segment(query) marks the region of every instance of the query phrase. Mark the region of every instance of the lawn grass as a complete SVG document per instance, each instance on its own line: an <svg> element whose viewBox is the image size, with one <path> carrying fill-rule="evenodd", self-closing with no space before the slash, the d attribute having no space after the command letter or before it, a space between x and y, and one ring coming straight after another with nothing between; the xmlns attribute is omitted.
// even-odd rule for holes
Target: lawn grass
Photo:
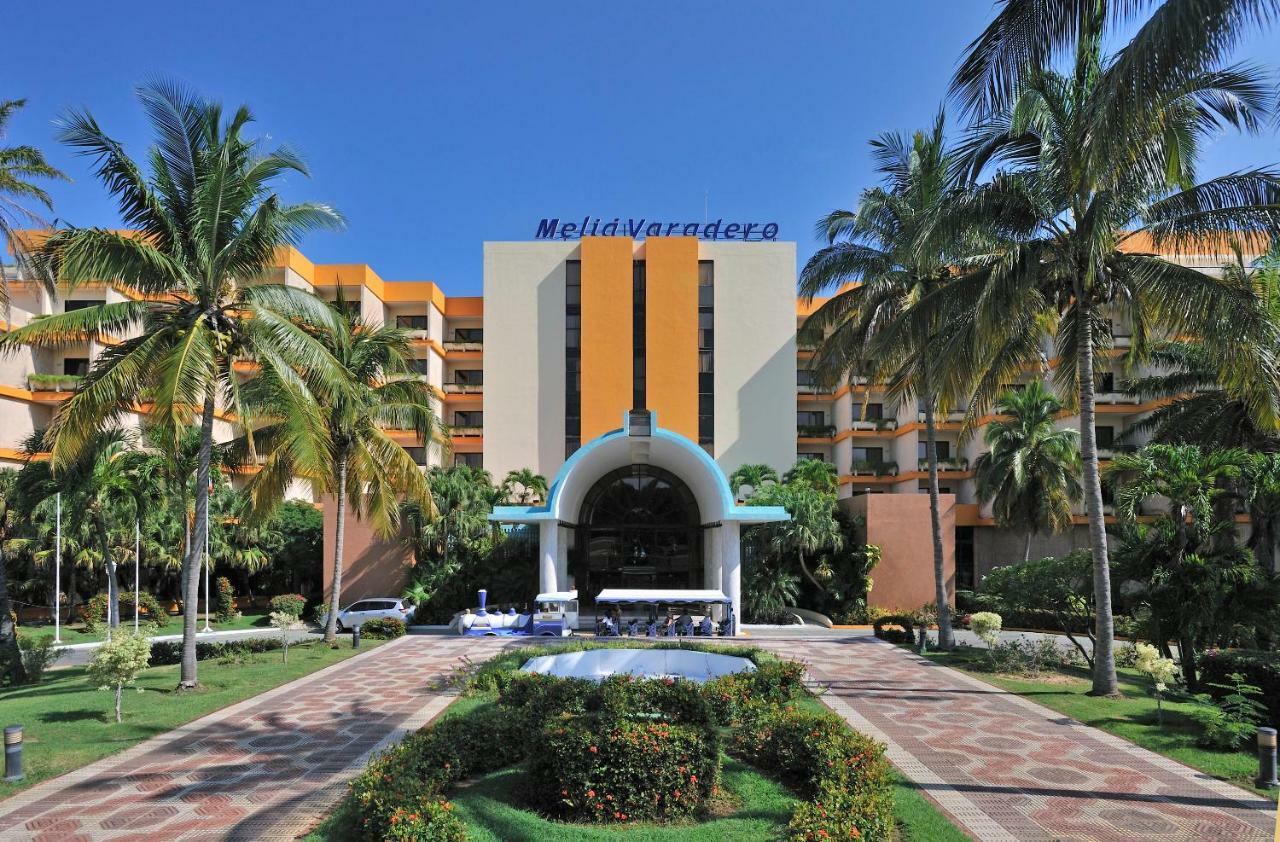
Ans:
<svg viewBox="0 0 1280 842"><path fill-rule="evenodd" d="M251 610L232 620L225 622L218 622L210 617L210 626L218 632L258 628L271 629L269 612L265 610ZM105 639L105 630L91 633L82 622L61 626L61 638L64 645L97 642ZM164 621L153 634L157 636L172 635L181 635L183 631L183 617L179 615L163 617ZM34 639L44 637L53 638L55 628L51 625L19 626L19 635ZM132 612L122 612L121 624L132 628ZM204 628L204 619L202 615L198 620L198 628Z"/></svg>
<svg viewBox="0 0 1280 842"><path fill-rule="evenodd" d="M948 652L930 651L926 657L940 664L959 669L984 681L1193 768L1248 790L1276 799L1276 792L1260 790L1252 785L1258 769L1256 755L1242 751L1220 751L1202 748L1194 743L1201 730L1187 712L1194 707L1193 703L1164 701L1164 725L1157 724L1156 700L1150 695L1151 681L1134 670L1122 668L1117 670L1122 698L1112 699L1090 696L1091 683L1088 671L1083 668L1061 667L1050 682L1033 678L991 674L981 669L987 657L984 649L964 647Z"/></svg>
<svg viewBox="0 0 1280 842"><path fill-rule="evenodd" d="M175 694L180 672L179 664L148 668L137 682L142 692L126 691L123 702L124 721L116 725L112 709L113 695L89 685L84 667L73 667L49 673L39 685L0 690L0 708L4 724L24 725L24 780L14 783L0 781L0 799L52 777L68 772L214 711L263 692L379 645L380 641L369 641L363 649L333 648L318 644L296 644L290 647L288 664L283 664L280 652L259 653L223 663L216 660L201 661L198 673L201 686L197 691Z"/></svg>

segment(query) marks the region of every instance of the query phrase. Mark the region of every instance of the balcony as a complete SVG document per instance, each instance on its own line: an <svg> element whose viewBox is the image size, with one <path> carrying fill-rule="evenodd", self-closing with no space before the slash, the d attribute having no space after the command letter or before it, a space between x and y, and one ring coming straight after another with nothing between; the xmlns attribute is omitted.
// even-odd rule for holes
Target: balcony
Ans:
<svg viewBox="0 0 1280 842"><path fill-rule="evenodd" d="M443 348L447 351L483 351L483 340L465 339L455 338L447 340L443 342Z"/></svg>
<svg viewBox="0 0 1280 842"><path fill-rule="evenodd" d="M851 474L856 477L875 477L898 476L898 464L892 461L872 462L861 460L855 460L851 466Z"/></svg>
<svg viewBox="0 0 1280 842"><path fill-rule="evenodd" d="M1119 349L1129 349L1132 345L1132 335L1127 334L1113 336L1113 347Z"/></svg>
<svg viewBox="0 0 1280 842"><path fill-rule="evenodd" d="M451 433L453 437L479 437L483 436L483 425L458 425L451 428Z"/></svg>
<svg viewBox="0 0 1280 842"><path fill-rule="evenodd" d="M836 433L836 426L827 424L829 425L797 425L797 436L800 438L832 438Z"/></svg>
<svg viewBox="0 0 1280 842"><path fill-rule="evenodd" d="M60 392L74 392L83 380L83 375L30 374L28 374L28 386L31 391Z"/></svg>
<svg viewBox="0 0 1280 842"><path fill-rule="evenodd" d="M935 423L961 423L965 420L967 409L958 409L949 411L945 413L935 412ZM924 411L918 411L918 423L924 423L926 419Z"/></svg>
<svg viewBox="0 0 1280 842"><path fill-rule="evenodd" d="M443 384L444 391L449 394L480 394L483 390L483 383L477 382L447 382Z"/></svg>
<svg viewBox="0 0 1280 842"><path fill-rule="evenodd" d="M962 472L968 470L969 464L967 459L959 458L948 458L946 459L939 459L937 467L940 472ZM928 459L918 459L918 471L928 471Z"/></svg>
<svg viewBox="0 0 1280 842"><path fill-rule="evenodd" d="M1118 444L1099 446L1096 449L1099 460L1110 460L1114 459L1116 454L1121 453L1131 453L1137 450L1136 445Z"/></svg>
<svg viewBox="0 0 1280 842"><path fill-rule="evenodd" d="M833 396L835 391L833 386L820 385L815 383L801 383L797 385L797 394L808 395Z"/></svg>
<svg viewBox="0 0 1280 842"><path fill-rule="evenodd" d="M395 327L407 331L411 338L418 339L424 339L429 338L430 319L428 315L397 315L395 319Z"/></svg>
<svg viewBox="0 0 1280 842"><path fill-rule="evenodd" d="M896 430L898 425L896 419L889 418L885 419L871 419L855 420L851 422L850 429L856 431L889 431Z"/></svg>
<svg viewBox="0 0 1280 842"><path fill-rule="evenodd" d="M1139 397L1122 392L1108 391L1095 393L1095 405L1136 405L1141 402Z"/></svg>

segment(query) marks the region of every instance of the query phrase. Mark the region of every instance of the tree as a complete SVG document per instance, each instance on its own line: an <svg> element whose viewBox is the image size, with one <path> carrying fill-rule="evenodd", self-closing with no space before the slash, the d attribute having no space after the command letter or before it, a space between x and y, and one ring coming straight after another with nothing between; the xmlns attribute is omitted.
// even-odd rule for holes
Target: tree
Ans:
<svg viewBox="0 0 1280 842"><path fill-rule="evenodd" d="M226 118L220 105L165 81L142 86L137 93L155 134L146 173L88 112L73 112L62 123L61 140L96 161L96 174L116 200L128 232L74 227L57 228L34 256L48 273L73 285L107 277L131 290L138 297L47 317L0 337L0 351L26 344L42 349L104 336L128 337L104 350L77 391L61 407L51 427L54 471L75 461L97 431L133 408L140 394L154 395L150 421L172 442L194 423L199 430L193 534L184 554L184 642L180 688L197 687L196 638L197 567L204 542L215 418L220 402L231 417L251 425L256 413L247 403L232 364L245 360L302 390L297 371L343 378L330 356L305 325L332 323L332 310L311 294L285 286L261 283L275 264L276 248L296 242L306 230L337 227L341 218L325 204L284 204L271 188L285 172L307 173L302 160L288 148L269 150L243 134L253 115L243 106ZM316 414L301 399L290 415Z"/></svg>
<svg viewBox="0 0 1280 842"><path fill-rule="evenodd" d="M1002 605L1021 612L1050 612L1059 626L1091 668L1093 664L1092 646L1086 649L1075 637L1082 626L1091 643L1094 639L1090 627L1093 617L1092 580L1092 560L1087 551L1077 551L1063 555L993 569L981 582L981 592L998 597Z"/></svg>
<svg viewBox="0 0 1280 842"><path fill-rule="evenodd" d="M70 180L62 172L48 164L41 151L33 146L0 146L0 239L20 263L27 264L25 244L20 241L15 229L21 226L43 227L46 223L29 204L33 202L51 211L53 207L52 200L46 191L34 181L39 180ZM4 139L8 122L26 103L25 99L0 101L0 140ZM7 277L0 271L0 303L6 328L12 325L10 290ZM52 286L48 276L38 275L48 288Z"/></svg>
<svg viewBox="0 0 1280 842"><path fill-rule="evenodd" d="M838 487L838 473L834 464L818 459L803 459L798 462L784 474L783 479L784 484L803 483L820 492L835 494Z"/></svg>
<svg viewBox="0 0 1280 842"><path fill-rule="evenodd" d="M145 629L136 634L130 629L121 629L109 640L100 644L88 666L87 671L89 681L100 689L113 691L115 719L117 724L122 722L122 699L124 687L135 685L138 677L149 664L150 652L150 643Z"/></svg>
<svg viewBox="0 0 1280 842"><path fill-rule="evenodd" d="M1 469L0 474L0 667L6 671L3 676L11 685L25 682L26 674L18 646L16 625L13 620L13 615L9 593L7 546L9 541L20 528L22 522L17 504L17 472L11 469Z"/></svg>
<svg viewBox="0 0 1280 842"><path fill-rule="evenodd" d="M781 558L794 553L801 575L820 591L826 590L808 567L806 558L825 549L838 550L843 546L844 536L835 517L836 499L834 493L819 490L804 482L768 485L752 496L748 503L752 505L784 507L790 516L789 520L767 525L761 528L767 544Z"/></svg>
<svg viewBox="0 0 1280 842"><path fill-rule="evenodd" d="M1211 624L1213 607L1221 604L1227 580L1252 579L1253 570L1239 571L1242 554L1249 568L1255 567L1247 553L1240 553L1231 534L1232 522L1216 515L1216 499L1232 494L1228 484L1242 476L1248 457L1242 450L1205 452L1194 446L1153 445L1132 454L1119 453L1107 470L1107 477L1116 485L1115 500L1117 518L1129 528L1130 558L1140 558L1148 572L1138 578L1175 597L1164 605L1165 629L1177 633L1182 669L1189 689L1197 689L1196 649L1201 632ZM1139 530L1136 526L1141 503L1152 498L1163 498L1168 505L1155 530Z"/></svg>
<svg viewBox="0 0 1280 842"><path fill-rule="evenodd" d="M513 470L508 473L503 482L502 489L506 496L520 505L540 504L545 501L548 490L547 478L527 468L517 470Z"/></svg>
<svg viewBox="0 0 1280 842"><path fill-rule="evenodd" d="M1024 562L1029 560L1032 535L1047 531L1059 532L1071 528L1072 505L1080 499L1078 435L1074 431L1057 429L1055 422L1063 404L1038 381L1034 381L1023 390L1006 392L997 403L997 412L1006 418L988 423L983 437L989 451L980 456L975 464L977 495L982 502L991 503L996 526L1025 531Z"/></svg>
<svg viewBox="0 0 1280 842"><path fill-rule="evenodd" d="M281 499L295 476L310 476L319 491L335 496L335 546L325 641L335 642L341 594L347 509L388 537L399 529L402 499L430 508L431 492L422 470L390 431L411 431L419 440L431 444L439 427L431 387L423 380L409 375L414 354L408 330L368 324L339 299L335 322L315 336L336 363L339 377L325 370L305 373L309 393L317 397L322 408L319 426L306 417L278 416L279 420L255 430L245 442L266 444L267 452L261 471L251 480L250 491L257 510L268 511ZM292 406L294 383L275 372L260 374L251 388L262 405Z"/></svg>
<svg viewBox="0 0 1280 842"><path fill-rule="evenodd" d="M1255 361L1265 367L1250 374L1255 383L1275 378L1275 361L1249 353L1251 343L1274 344L1274 332L1251 286L1227 276L1219 279L1169 258L1236 240L1255 248L1280 232L1280 179L1269 169L1246 170L1198 183L1195 163L1200 140L1228 127L1255 131L1267 117L1269 93L1256 67L1222 65L1221 56L1239 34L1246 6L1274 6L1273 2L1166 2L1115 58L1104 57L1101 45L1111 23L1142 5L1060 0L1049 14L1034 4L1008 2L960 68L955 87L980 116L964 147L971 177L996 169L991 179L950 208L953 225L972 227L976 218L998 234L996 245L972 259L990 272L980 283L952 285L952 341L937 354L952 371L978 372L971 409L985 409L1025 367L1042 362L1042 341L1051 334L1057 341L1056 391L1078 411L1084 482L1097 605L1094 694L1117 695L1108 551L1094 423L1094 384L1097 359L1112 347L1110 317L1132 326L1131 361L1144 360L1150 338L1161 334L1197 336L1208 344L1225 371ZM1274 423L1278 407L1263 390L1252 393L1250 411L1266 423ZM1060 54L1071 59L1067 73L1048 70L1047 58ZM1208 5L1216 9L1207 21L1197 17Z"/></svg>
<svg viewBox="0 0 1280 842"><path fill-rule="evenodd" d="M939 502L936 412L950 405L959 391L945 389L935 370L941 360L935 352L942 323L914 305L953 282L966 234L958 230L937 237L936 218L962 187L955 153L945 144L945 116L940 113L930 131L921 131L908 138L898 134L884 134L870 144L886 185L863 191L857 211L835 210L818 223L818 232L829 244L807 261L800 278L800 293L810 299L825 290L838 290L805 322L804 341L817 345L813 366L822 380L833 381L852 372L865 373L875 382L888 382L890 394L903 399L916 398L924 414L929 503L940 649L953 647Z"/></svg>
<svg viewBox="0 0 1280 842"><path fill-rule="evenodd" d="M744 487L749 487L753 494L762 490L766 483L777 483L779 479L776 471L770 465L758 463L740 465L728 478L732 492L737 499L742 499L741 493Z"/></svg>

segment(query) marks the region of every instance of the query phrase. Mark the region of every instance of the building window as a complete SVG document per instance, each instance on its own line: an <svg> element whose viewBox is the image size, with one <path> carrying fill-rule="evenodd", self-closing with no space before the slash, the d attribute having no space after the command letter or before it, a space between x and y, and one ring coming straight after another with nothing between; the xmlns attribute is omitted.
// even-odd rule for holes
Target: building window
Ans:
<svg viewBox="0 0 1280 842"><path fill-rule="evenodd" d="M713 455L714 439L714 265L712 261L698 261L698 285L699 363L698 386L698 442L707 452Z"/></svg>
<svg viewBox="0 0 1280 842"><path fill-rule="evenodd" d="M934 443L938 461L947 461L950 457L950 442L941 440ZM918 458L925 461L928 457L927 450L928 445L927 441L920 441L918 444Z"/></svg>
<svg viewBox="0 0 1280 842"><path fill-rule="evenodd" d="M956 527L954 544L955 560L955 573L956 589L961 590L972 590L975 586L975 548L974 544L975 530L971 525L964 527Z"/></svg>
<svg viewBox="0 0 1280 842"><path fill-rule="evenodd" d="M429 315L396 315L396 327L404 330L426 331L429 329Z"/></svg>
<svg viewBox="0 0 1280 842"><path fill-rule="evenodd" d="M63 374L70 376L86 376L89 372L89 358L68 358L63 359Z"/></svg>
<svg viewBox="0 0 1280 842"><path fill-rule="evenodd" d="M565 347L566 366L565 373L565 458L570 457L581 445L581 381L580 377L581 355L580 327L581 323L581 261L569 259L566 263L566 283L565 314L566 318Z"/></svg>
<svg viewBox="0 0 1280 842"><path fill-rule="evenodd" d="M877 421L883 419L883 403L872 403L864 404L861 400L854 399L853 404L852 420L857 421Z"/></svg>
<svg viewBox="0 0 1280 842"><path fill-rule="evenodd" d="M463 343L483 343L483 328L456 328L453 332L454 337L453 341Z"/></svg>
<svg viewBox="0 0 1280 842"><path fill-rule="evenodd" d="M483 385L483 369L458 369L454 371L454 382L460 385Z"/></svg>
<svg viewBox="0 0 1280 842"><path fill-rule="evenodd" d="M422 446L411 446L404 448L417 465L424 466L427 464L427 457L426 448Z"/></svg>
<svg viewBox="0 0 1280 842"><path fill-rule="evenodd" d="M826 421L825 411L817 411L806 410L802 411L797 411L797 427L800 429L826 427Z"/></svg>
<svg viewBox="0 0 1280 842"><path fill-rule="evenodd" d="M647 368L646 361L646 263L637 259L633 264L633 299L632 303L633 353L633 388L632 409L645 409L647 400L646 379Z"/></svg>
<svg viewBox="0 0 1280 842"><path fill-rule="evenodd" d="M463 466L479 469L483 467L483 453L474 452L470 453L454 453L454 467Z"/></svg>
<svg viewBox="0 0 1280 842"><path fill-rule="evenodd" d="M938 492L940 494L951 494L952 490L950 486L941 486L940 484Z"/></svg>
<svg viewBox="0 0 1280 842"><path fill-rule="evenodd" d="M1107 372L1101 374L1098 378L1095 391L1101 393L1112 393L1116 391L1115 384L1115 375L1111 372Z"/></svg>
<svg viewBox="0 0 1280 842"><path fill-rule="evenodd" d="M1095 426L1095 432L1096 446L1099 448L1113 448L1115 441L1115 426Z"/></svg>
<svg viewBox="0 0 1280 842"><path fill-rule="evenodd" d="M854 464L878 465L884 463L884 449L881 447L854 447L852 450L852 460Z"/></svg>
<svg viewBox="0 0 1280 842"><path fill-rule="evenodd" d="M815 387L816 383L815 374L812 370L804 369L797 369L797 386L802 389L811 389Z"/></svg>
<svg viewBox="0 0 1280 842"><path fill-rule="evenodd" d="M429 374L429 360L425 358L414 358L408 361L409 365L409 369L412 373L425 376Z"/></svg>
<svg viewBox="0 0 1280 842"><path fill-rule="evenodd" d="M473 410L463 411L459 410L454 412L454 419L453 426L458 427L483 427L483 411L477 410Z"/></svg>
<svg viewBox="0 0 1280 842"><path fill-rule="evenodd" d="M101 306L105 304L105 300L69 300L64 302L64 312L72 312L92 307Z"/></svg>

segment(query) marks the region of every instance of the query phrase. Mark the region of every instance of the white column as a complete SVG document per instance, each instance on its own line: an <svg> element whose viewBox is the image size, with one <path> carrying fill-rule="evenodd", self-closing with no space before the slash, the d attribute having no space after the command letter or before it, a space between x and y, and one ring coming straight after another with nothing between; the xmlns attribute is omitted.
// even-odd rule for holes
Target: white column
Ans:
<svg viewBox="0 0 1280 842"><path fill-rule="evenodd" d="M554 520L539 521L539 588L540 592L549 592L558 590L557 574L558 552L558 523Z"/></svg>
<svg viewBox="0 0 1280 842"><path fill-rule="evenodd" d="M722 530L719 526L704 530L704 577L703 588L711 590L720 590L722 582L722 569L723 561L720 554L720 534ZM723 609L719 606L712 606L712 616L718 622L723 620Z"/></svg>
<svg viewBox="0 0 1280 842"><path fill-rule="evenodd" d="M740 522L726 520L718 531L722 533L718 539L722 569L722 589L731 602L734 618L740 635L742 619L741 610L741 564L740 541Z"/></svg>
<svg viewBox="0 0 1280 842"><path fill-rule="evenodd" d="M566 590L570 589L568 569L569 533L568 528L560 528L557 532L556 575L557 590Z"/></svg>

